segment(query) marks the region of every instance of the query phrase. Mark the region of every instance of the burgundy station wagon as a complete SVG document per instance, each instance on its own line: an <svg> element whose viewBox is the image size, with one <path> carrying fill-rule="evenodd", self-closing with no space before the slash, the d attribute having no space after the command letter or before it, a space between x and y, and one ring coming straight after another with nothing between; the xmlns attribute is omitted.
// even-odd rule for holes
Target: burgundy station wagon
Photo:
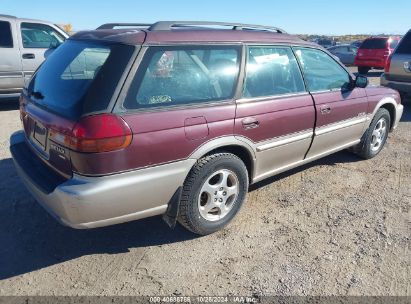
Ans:
<svg viewBox="0 0 411 304"><path fill-rule="evenodd" d="M178 221L189 230L199 234L209 234L226 226L240 209L250 184L338 151L349 148L367 160L381 151L389 132L397 127L403 111L399 94L391 88L369 87L365 76L356 77L323 48L290 35L276 28L251 25L202 22L159 22L154 24L107 24L94 31L78 32L53 52L36 73L19 100L24 131L12 134L10 148L19 174L34 197L60 222L74 228L95 228L162 214L171 227Z"/></svg>

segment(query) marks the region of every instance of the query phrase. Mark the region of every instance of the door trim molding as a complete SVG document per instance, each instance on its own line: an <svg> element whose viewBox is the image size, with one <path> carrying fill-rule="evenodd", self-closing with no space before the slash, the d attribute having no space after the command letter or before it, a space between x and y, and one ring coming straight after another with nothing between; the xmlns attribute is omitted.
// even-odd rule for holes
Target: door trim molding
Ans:
<svg viewBox="0 0 411 304"><path fill-rule="evenodd" d="M285 145L299 141L310 138L315 134L312 130L308 131L306 130L304 131L287 135L279 137L272 139L267 142L256 147L257 152L260 152L275 148L281 146Z"/></svg>
<svg viewBox="0 0 411 304"><path fill-rule="evenodd" d="M325 134L336 131L340 129L341 129L364 123L370 120L370 118L366 116L362 117L358 117L352 118L335 123L323 126L320 127L315 130L315 136L317 136Z"/></svg>

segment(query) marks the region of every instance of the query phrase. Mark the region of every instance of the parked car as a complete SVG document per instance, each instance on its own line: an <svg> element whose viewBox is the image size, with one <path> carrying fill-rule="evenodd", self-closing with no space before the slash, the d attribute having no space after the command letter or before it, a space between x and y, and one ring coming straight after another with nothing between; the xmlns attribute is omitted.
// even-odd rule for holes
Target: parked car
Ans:
<svg viewBox="0 0 411 304"><path fill-rule="evenodd" d="M392 55L388 59L386 63L385 69L385 73L381 77L381 85L389 87L398 90L402 95L411 94L411 29L402 39Z"/></svg>
<svg viewBox="0 0 411 304"><path fill-rule="evenodd" d="M35 71L44 60L46 51L51 48L55 48L65 41L69 36L57 26L48 22L29 19L23 19L12 16L4 15L0 15L0 98L10 98L19 96L24 86L29 80Z"/></svg>
<svg viewBox="0 0 411 304"><path fill-rule="evenodd" d="M321 38L317 40L316 43L321 46L327 49L331 47L336 45L336 42L332 39L325 38Z"/></svg>
<svg viewBox="0 0 411 304"><path fill-rule="evenodd" d="M11 151L18 173L34 197L63 224L76 228L91 228L110 225L161 214L170 226L174 226L177 220L186 228L198 234L208 234L221 229L231 221L244 202L249 185L348 147L366 159L376 156L383 148L389 132L397 127L403 111L398 92L389 88L367 87L368 81L365 76L354 76L328 52L317 45L287 34L279 29L252 25L191 22L158 22L148 27L137 24L135 29L112 29L119 24L104 25L97 30L77 33L55 51L38 70L21 96L20 107L23 130L10 136ZM225 28L216 32L216 25Z"/></svg>
<svg viewBox="0 0 411 304"><path fill-rule="evenodd" d="M339 58L340 61L346 65L353 65L358 50L359 49L348 44L343 44L341 45L340 45L328 48L328 51Z"/></svg>
<svg viewBox="0 0 411 304"><path fill-rule="evenodd" d="M361 74L367 74L371 68L378 69L384 69L387 60L390 55L394 50L398 43L400 39L399 37L370 37L365 40L361 45L357 53L354 64L358 67L358 72Z"/></svg>
<svg viewBox="0 0 411 304"><path fill-rule="evenodd" d="M351 43L350 45L357 48L358 49L361 45L363 42L363 40L356 40L358 41L351 42Z"/></svg>

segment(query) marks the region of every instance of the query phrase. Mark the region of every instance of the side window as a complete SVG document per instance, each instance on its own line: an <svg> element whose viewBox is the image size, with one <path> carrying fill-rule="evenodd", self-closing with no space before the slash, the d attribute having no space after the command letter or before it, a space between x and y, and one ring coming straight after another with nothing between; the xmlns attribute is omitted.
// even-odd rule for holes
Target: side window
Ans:
<svg viewBox="0 0 411 304"><path fill-rule="evenodd" d="M23 46L25 48L48 48L55 47L59 45L64 42L65 38L53 28L47 25L42 24L30 23L21 23L21 31Z"/></svg>
<svg viewBox="0 0 411 304"><path fill-rule="evenodd" d="M317 49L303 48L295 48L295 52L302 67L308 88L312 92L342 89L348 86L350 82L350 78L348 72L336 62L336 61L323 51Z"/></svg>
<svg viewBox="0 0 411 304"><path fill-rule="evenodd" d="M399 45L396 50L396 54L411 54L411 31L409 31L402 39L399 44Z"/></svg>
<svg viewBox="0 0 411 304"><path fill-rule="evenodd" d="M13 41L11 29L11 26L9 22L1 21L0 22L0 48L13 48Z"/></svg>
<svg viewBox="0 0 411 304"><path fill-rule="evenodd" d="M248 54L244 92L244 97L258 97L279 95L297 93L305 91L303 79L296 60L291 49L287 47L249 47Z"/></svg>
<svg viewBox="0 0 411 304"><path fill-rule="evenodd" d="M205 46L203 47L152 47L148 50L138 71L133 81L123 106L128 109L135 109L177 105L202 102L225 100L233 97L239 73L239 67L240 47L219 47Z"/></svg>

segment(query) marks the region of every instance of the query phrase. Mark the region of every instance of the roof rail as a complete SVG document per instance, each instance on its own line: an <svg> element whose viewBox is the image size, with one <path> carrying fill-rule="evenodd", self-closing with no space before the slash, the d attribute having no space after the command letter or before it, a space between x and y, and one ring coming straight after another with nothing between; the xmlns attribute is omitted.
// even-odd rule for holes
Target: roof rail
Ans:
<svg viewBox="0 0 411 304"><path fill-rule="evenodd" d="M116 27L143 27L148 28L153 25L150 23L106 23L108 24L104 24L98 27L97 29L112 29Z"/></svg>
<svg viewBox="0 0 411 304"><path fill-rule="evenodd" d="M279 28L270 26L266 26L251 24L234 23L226 22L221 22L199 21L161 21L155 23L149 27L149 31L165 31L170 30L177 27L200 26L213 26L230 27L234 30L251 30L270 31L280 33L286 33L285 31Z"/></svg>
<svg viewBox="0 0 411 304"><path fill-rule="evenodd" d="M186 28L192 26L196 27L205 26L227 27L231 27L232 30L248 30L267 31L281 33L287 33L280 28L270 26L266 26L251 24L234 23L224 22L197 21L160 21L153 24L147 23L109 23L101 25L96 29L112 29L116 27L143 27L150 31L169 31L175 28Z"/></svg>
<svg viewBox="0 0 411 304"><path fill-rule="evenodd" d="M0 14L0 17L13 18L18 18L16 16L8 15L4 14Z"/></svg>

